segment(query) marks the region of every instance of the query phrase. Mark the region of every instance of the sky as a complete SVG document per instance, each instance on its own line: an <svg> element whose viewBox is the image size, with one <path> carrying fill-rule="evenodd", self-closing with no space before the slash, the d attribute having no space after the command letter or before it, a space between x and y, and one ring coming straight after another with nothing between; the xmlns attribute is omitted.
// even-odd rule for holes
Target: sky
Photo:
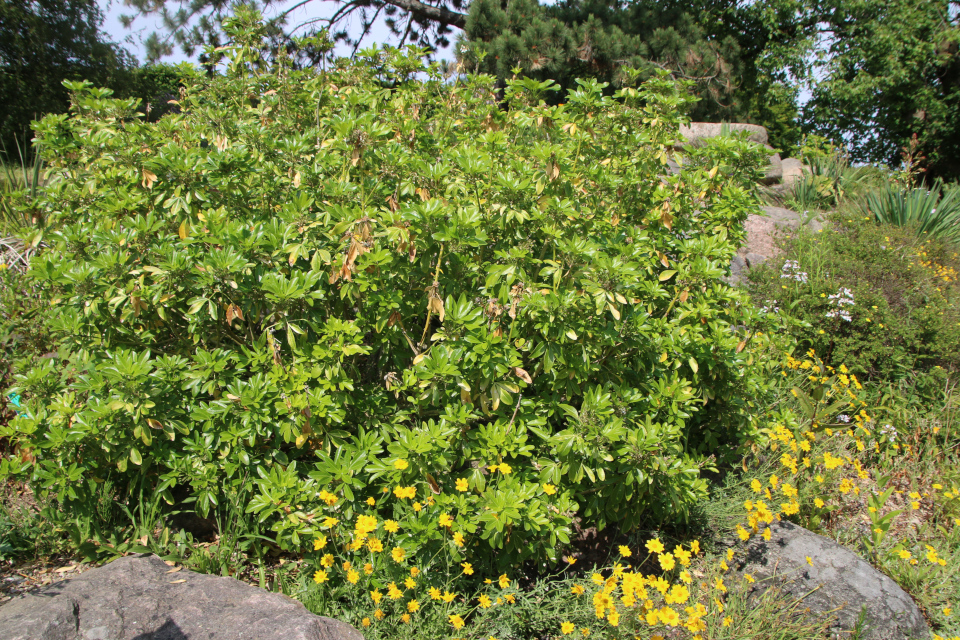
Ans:
<svg viewBox="0 0 960 640"><path fill-rule="evenodd" d="M145 59L145 50L142 43L153 31L164 33L160 19L138 17L130 29L124 28L119 17L124 14L134 14L136 10L124 6L122 0L98 0L105 17L102 29L116 42L120 43L142 63ZM292 12L287 22L291 27L312 18L330 16L338 5L334 0L313 0L304 6ZM364 47L377 43L396 44L396 38L391 39L391 35L385 24L381 22L374 26L373 32L363 44ZM172 55L163 59L164 62L174 63L185 62L197 62L196 55L188 57L177 47ZM295 4L296 0L286 0L271 9L270 17ZM336 51L342 55L348 55L350 51L345 48ZM170 1L171 10L177 7L176 3ZM439 57L451 57L441 53Z"/></svg>

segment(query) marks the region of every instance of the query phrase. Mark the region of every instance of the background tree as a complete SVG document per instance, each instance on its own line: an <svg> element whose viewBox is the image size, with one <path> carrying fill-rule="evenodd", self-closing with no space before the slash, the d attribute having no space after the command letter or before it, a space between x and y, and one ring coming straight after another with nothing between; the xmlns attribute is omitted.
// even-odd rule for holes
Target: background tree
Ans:
<svg viewBox="0 0 960 640"><path fill-rule="evenodd" d="M133 61L125 51L106 41L100 29L102 14L95 0L6 0L0 4L0 96L0 137L9 149L13 147L14 137L30 139L29 122L47 113L65 111L69 103L68 90L61 84L64 79L74 80L86 79L101 86L108 86L116 82Z"/></svg>

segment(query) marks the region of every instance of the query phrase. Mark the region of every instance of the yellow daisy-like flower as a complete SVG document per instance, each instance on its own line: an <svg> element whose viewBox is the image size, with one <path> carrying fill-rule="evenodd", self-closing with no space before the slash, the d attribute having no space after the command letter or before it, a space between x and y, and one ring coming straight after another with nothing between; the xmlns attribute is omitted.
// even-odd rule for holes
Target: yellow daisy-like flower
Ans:
<svg viewBox="0 0 960 640"><path fill-rule="evenodd" d="M396 533L399 529L399 525L396 521L392 520L386 520L384 523L384 528L387 532L392 533Z"/></svg>
<svg viewBox="0 0 960 640"><path fill-rule="evenodd" d="M383 594L377 589L370 592L371 597L375 604L377 604L382 600Z"/></svg>
<svg viewBox="0 0 960 640"><path fill-rule="evenodd" d="M543 491L548 495L554 495L556 492L556 487L551 484L547 483L543 485Z"/></svg>
<svg viewBox="0 0 960 640"><path fill-rule="evenodd" d="M629 557L632 555L632 551L630 550L628 546L623 545L619 545L619 552L622 557Z"/></svg>
<svg viewBox="0 0 960 640"><path fill-rule="evenodd" d="M461 563L461 566L465 575L472 575L474 572L473 568L471 564L472 563L468 563L464 562L466 563Z"/></svg>
<svg viewBox="0 0 960 640"><path fill-rule="evenodd" d="M380 609L379 608L375 611L374 616L377 620L381 620L385 617L385 613Z"/></svg>
<svg viewBox="0 0 960 640"><path fill-rule="evenodd" d="M315 583L320 584L328 581L328 572L324 570L317 570L315 573L313 578Z"/></svg>
<svg viewBox="0 0 960 640"><path fill-rule="evenodd" d="M442 599L445 603L449 603L453 601L457 595L448 591L444 591L444 593L442 597Z"/></svg>
<svg viewBox="0 0 960 640"><path fill-rule="evenodd" d="M645 544L646 548L650 553L654 553L658 554L664 552L664 546L660 540L655 538L650 540Z"/></svg>
<svg viewBox="0 0 960 640"><path fill-rule="evenodd" d="M404 580L404 584L407 589L411 589L411 590L416 588L416 582L412 577L408 577Z"/></svg>
<svg viewBox="0 0 960 640"><path fill-rule="evenodd" d="M377 538L370 538L366 543L369 550L374 553L378 553L383 551L383 545L381 541Z"/></svg>
<svg viewBox="0 0 960 640"><path fill-rule="evenodd" d="M504 475L508 475L512 473L512 469L509 465L505 463L501 463L499 466L499 471Z"/></svg>
<svg viewBox="0 0 960 640"><path fill-rule="evenodd" d="M669 571L673 569L675 565L675 559L672 553L666 553L659 555L658 559L661 566L664 571Z"/></svg>
<svg viewBox="0 0 960 640"><path fill-rule="evenodd" d="M453 518L448 514L443 514L439 517L438 522L441 527L450 527L453 523Z"/></svg>
<svg viewBox="0 0 960 640"><path fill-rule="evenodd" d="M490 598L486 594L482 594L479 598L479 606L484 609L492 606L492 602Z"/></svg>
<svg viewBox="0 0 960 640"><path fill-rule="evenodd" d="M815 498L814 503L817 508L822 508L825 506L825 502L820 498Z"/></svg>
<svg viewBox="0 0 960 640"><path fill-rule="evenodd" d="M409 465L407 461L403 459L398 459L393 463L394 468L398 470L403 470L407 469Z"/></svg>
<svg viewBox="0 0 960 640"><path fill-rule="evenodd" d="M404 549L400 547L394 547L392 550L391 555L394 561L399 563L404 560L406 554Z"/></svg>
<svg viewBox="0 0 960 640"><path fill-rule="evenodd" d="M460 478L455 481L455 487L457 491L462 492L466 492L468 489L468 483L467 479Z"/></svg>
<svg viewBox="0 0 960 640"><path fill-rule="evenodd" d="M603 584L604 583L604 579L602 575L598 573L594 573L591 577L592 582L598 586Z"/></svg>
<svg viewBox="0 0 960 640"><path fill-rule="evenodd" d="M338 519L330 517L326 517L320 525L327 528L331 528L337 525L339 521Z"/></svg>
<svg viewBox="0 0 960 640"><path fill-rule="evenodd" d="M419 568L417 567L411 567L410 572L411 577L417 577L421 572Z"/></svg>
<svg viewBox="0 0 960 640"><path fill-rule="evenodd" d="M576 628L573 623L567 621L561 624L561 631L563 635L568 635L573 634Z"/></svg>
<svg viewBox="0 0 960 640"><path fill-rule="evenodd" d="M583 586L575 584L571 589L572 593L577 596L581 595L586 592Z"/></svg>
<svg viewBox="0 0 960 640"><path fill-rule="evenodd" d="M366 503L370 506L375 506L376 502L376 500L372 497L368 497L366 501Z"/></svg>
<svg viewBox="0 0 960 640"><path fill-rule="evenodd" d="M371 625L371 621L369 617L364 617L361 621L361 625L366 628L370 626Z"/></svg>
<svg viewBox="0 0 960 640"><path fill-rule="evenodd" d="M410 622L411 618L412 617L408 614L406 613L401 616L401 621L403 624L407 624Z"/></svg>
<svg viewBox="0 0 960 640"><path fill-rule="evenodd" d="M321 560L321 565L326 568L332 567L334 563L334 558L332 554L325 554Z"/></svg>
<svg viewBox="0 0 960 640"><path fill-rule="evenodd" d="M369 563L366 563L363 567L364 574L369 575L373 574L373 565Z"/></svg>
<svg viewBox="0 0 960 640"><path fill-rule="evenodd" d="M464 547L464 539L463 535L459 532L455 532L453 538L454 544L459 547Z"/></svg>
<svg viewBox="0 0 960 640"><path fill-rule="evenodd" d="M752 490L756 493L760 493L762 489L762 486L758 479L753 479L750 485Z"/></svg>
<svg viewBox="0 0 960 640"><path fill-rule="evenodd" d="M441 600L441 593L439 589L435 587L430 587L428 591L429 595L432 600Z"/></svg>
<svg viewBox="0 0 960 640"><path fill-rule="evenodd" d="M411 613L415 613L420 609L420 605L418 601L414 599L415 600L410 600L407 604L407 610Z"/></svg>
<svg viewBox="0 0 960 640"><path fill-rule="evenodd" d="M389 598L393 600L399 600L402 596L402 592L394 582L390 582L388 586L387 594Z"/></svg>
<svg viewBox="0 0 960 640"><path fill-rule="evenodd" d="M505 589L510 586L511 581L506 574L502 574L498 579L498 583L501 589Z"/></svg>
<svg viewBox="0 0 960 640"><path fill-rule="evenodd" d="M421 511L422 507L421 503L417 502L416 502L412 505L413 511L417 512Z"/></svg>
<svg viewBox="0 0 960 640"><path fill-rule="evenodd" d="M321 535L314 539L314 551L323 549L326 545L328 541L327 537L325 535Z"/></svg>
<svg viewBox="0 0 960 640"><path fill-rule="evenodd" d="M449 621L456 631L464 627L464 620L459 615L453 614L448 616Z"/></svg>
<svg viewBox="0 0 960 640"><path fill-rule="evenodd" d="M350 569L347 575L347 580L352 584L356 584L359 580L360 574L355 570Z"/></svg>
<svg viewBox="0 0 960 640"><path fill-rule="evenodd" d="M765 541L769 541L772 537L772 533L769 527L763 531L762 537L763 537Z"/></svg>

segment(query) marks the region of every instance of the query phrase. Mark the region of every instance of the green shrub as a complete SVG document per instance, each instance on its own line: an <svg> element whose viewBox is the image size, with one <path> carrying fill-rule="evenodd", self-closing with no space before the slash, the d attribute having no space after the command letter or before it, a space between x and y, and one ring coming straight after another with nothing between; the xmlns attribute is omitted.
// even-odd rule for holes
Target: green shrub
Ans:
<svg viewBox="0 0 960 640"><path fill-rule="evenodd" d="M889 182L881 188L866 194L860 205L863 214L875 218L878 222L903 227L911 227L918 235L935 237L942 240L957 242L960 238L960 188L944 189L942 183L938 182L929 188L920 187L904 191Z"/></svg>
<svg viewBox="0 0 960 640"><path fill-rule="evenodd" d="M449 512L470 546L483 540L502 551L492 563L547 556L568 539L575 517L590 525L636 525L642 516L677 517L706 489L699 473L752 432L752 403L765 395L764 354L748 345L754 314L744 295L720 281L741 238L743 218L758 205L752 188L764 150L730 138L693 152L679 177L665 178L667 157L688 99L683 87L661 78L604 97L602 85L586 80L557 107L542 103L551 82L508 82L502 107L492 77L443 78L437 65L423 66L418 50L366 52L357 64L340 61L328 71L294 71L283 57L271 68L260 57L258 29L247 14L231 26L234 45L211 55L226 55L226 75L186 74L182 111L151 123L132 117L134 100L109 100L109 92L75 84L72 114L44 118L36 135L52 176L39 205L48 217L44 251L29 273L49 300L60 352L17 378L29 413L0 433L34 456L5 458L2 473L26 475L69 508L90 499L87 480L111 476L122 496L146 482L170 502L185 493L202 515L218 508L226 491L241 498L285 549L297 549L323 530L321 515L351 520L358 513L402 520L407 549L428 554L442 544L459 553L435 518ZM380 499L390 488L410 498Z"/></svg>
<svg viewBox="0 0 960 640"><path fill-rule="evenodd" d="M752 271L750 290L756 304L780 311L770 316L772 324L795 335L804 351L810 347L831 366L843 364L862 377L896 381L914 373L952 373L960 370L960 309L956 306L960 260L953 246L934 239L920 240L911 229L882 224L841 211L830 218L831 224L820 233L803 232L784 242L782 255L764 267Z"/></svg>

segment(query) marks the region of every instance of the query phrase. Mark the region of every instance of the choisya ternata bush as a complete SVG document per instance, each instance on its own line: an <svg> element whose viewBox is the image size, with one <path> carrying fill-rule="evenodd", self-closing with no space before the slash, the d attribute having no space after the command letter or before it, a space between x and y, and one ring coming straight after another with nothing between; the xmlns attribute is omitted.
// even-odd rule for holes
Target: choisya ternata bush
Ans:
<svg viewBox="0 0 960 640"><path fill-rule="evenodd" d="M171 499L186 491L202 514L217 506L225 488L249 492L248 507L286 549L298 548L318 534L323 495L333 495L346 518L385 486L408 488L414 502L429 496L465 538L501 549L500 561L547 555L568 538L574 516L593 524L634 523L645 513L677 514L705 489L698 473L723 446L736 446L751 429L751 402L766 393L761 355L745 348L753 318L744 297L720 281L740 238L742 220L756 204L752 183L761 150L730 138L691 152L677 177L665 165L688 99L682 87L659 77L605 96L601 85L586 81L558 107L542 102L552 84L513 80L500 95L490 76L443 77L437 66L423 66L418 52L381 51L320 71L261 60L258 22L246 15L231 25L234 46L210 54L225 57L223 75L186 70L179 112L150 124L135 116L133 102L108 99L107 92L75 84L71 115L47 117L36 133L50 172L49 189L36 206L45 223L44 250L30 272L52 304L61 358L47 360L18 379L28 412L3 433L20 449L2 471L27 475L66 504L89 499L86 481L110 475L119 486L141 478ZM444 544L442 532L412 509L407 530L417 549Z"/></svg>

